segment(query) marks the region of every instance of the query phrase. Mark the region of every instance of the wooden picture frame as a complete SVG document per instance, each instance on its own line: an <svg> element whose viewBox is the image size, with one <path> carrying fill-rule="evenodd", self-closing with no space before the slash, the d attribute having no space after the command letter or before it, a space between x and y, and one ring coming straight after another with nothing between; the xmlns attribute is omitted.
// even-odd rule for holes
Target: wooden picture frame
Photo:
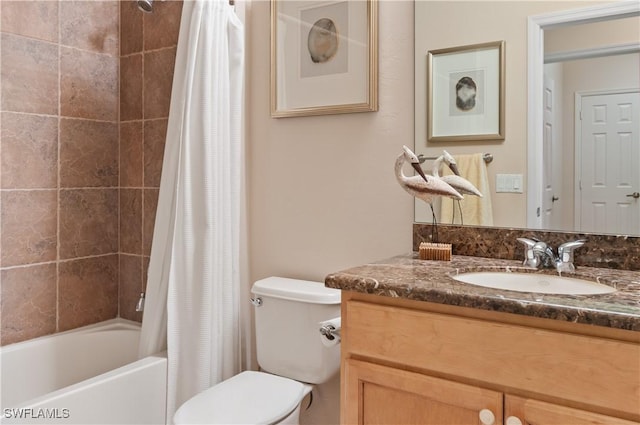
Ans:
<svg viewBox="0 0 640 425"><path fill-rule="evenodd" d="M427 142L498 140L505 140L505 41L498 41L429 51L427 57Z"/></svg>
<svg viewBox="0 0 640 425"><path fill-rule="evenodd" d="M275 118L377 111L378 107L378 87L377 0L347 1L271 0L271 115Z"/></svg>

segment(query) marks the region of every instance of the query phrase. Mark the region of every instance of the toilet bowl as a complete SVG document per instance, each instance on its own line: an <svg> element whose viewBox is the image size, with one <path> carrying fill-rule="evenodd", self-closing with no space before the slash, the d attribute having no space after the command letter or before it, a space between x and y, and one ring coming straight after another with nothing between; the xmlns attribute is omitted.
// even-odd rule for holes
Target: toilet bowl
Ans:
<svg viewBox="0 0 640 425"><path fill-rule="evenodd" d="M301 401L312 391L313 385L326 382L339 371L340 357L339 345L328 346L323 344L319 330L319 323L340 316L340 290L325 287L322 283L275 277L271 277L256 282L253 286L256 330L256 350L261 372L245 371L199 393L183 404L176 412L173 419L174 424L298 424Z"/></svg>

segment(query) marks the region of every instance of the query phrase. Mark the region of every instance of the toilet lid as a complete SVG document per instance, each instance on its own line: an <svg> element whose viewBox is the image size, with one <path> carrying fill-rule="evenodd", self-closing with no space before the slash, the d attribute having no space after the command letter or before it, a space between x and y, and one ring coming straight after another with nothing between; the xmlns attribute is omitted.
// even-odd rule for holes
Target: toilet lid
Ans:
<svg viewBox="0 0 640 425"><path fill-rule="evenodd" d="M294 380L260 372L247 371L239 374L198 394L183 404L174 415L174 421L175 425L186 424L272 424L283 418L295 409L300 402L304 394L304 385Z"/></svg>

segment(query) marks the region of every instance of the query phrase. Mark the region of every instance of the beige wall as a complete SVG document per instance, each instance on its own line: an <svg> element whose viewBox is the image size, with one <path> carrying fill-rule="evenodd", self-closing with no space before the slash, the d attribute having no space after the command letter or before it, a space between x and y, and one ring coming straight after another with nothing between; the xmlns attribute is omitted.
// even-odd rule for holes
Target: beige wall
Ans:
<svg viewBox="0 0 640 425"><path fill-rule="evenodd" d="M591 48L598 46L605 46L630 43L638 43L640 31L640 17L631 17L629 18L598 22L587 24L563 27L553 29L545 30L545 53L558 52Z"/></svg>
<svg viewBox="0 0 640 425"><path fill-rule="evenodd" d="M383 1L379 4L380 107L378 112L328 116L273 119L270 115L269 91L270 37L269 1L256 1L252 5L248 27L249 70L248 105L249 217L251 281L267 276L276 275L323 281L326 274L348 267L410 251L412 235L412 198L399 187L394 177L393 164L403 144L412 145L413 135L413 2Z"/></svg>
<svg viewBox="0 0 640 425"><path fill-rule="evenodd" d="M269 1L257 1L252 3L248 25L248 130L247 139L249 206L250 282L272 275L323 281L327 274L348 267L393 256L412 249L413 199L398 186L394 176L393 165L404 144L411 146L413 139L413 1L381 1L379 7L379 101L379 112L327 116L274 119L270 117L269 70L270 63L269 42L270 36ZM301 424L330 424L339 422L339 376L331 381L315 388L313 406L301 414Z"/></svg>

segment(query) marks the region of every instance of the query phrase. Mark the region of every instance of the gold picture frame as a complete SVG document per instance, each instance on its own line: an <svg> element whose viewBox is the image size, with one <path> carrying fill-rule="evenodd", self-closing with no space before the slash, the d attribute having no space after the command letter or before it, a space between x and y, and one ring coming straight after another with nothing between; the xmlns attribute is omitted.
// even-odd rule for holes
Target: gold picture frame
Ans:
<svg viewBox="0 0 640 425"><path fill-rule="evenodd" d="M276 118L378 111L378 0L347 1L271 0L271 115Z"/></svg>
<svg viewBox="0 0 640 425"><path fill-rule="evenodd" d="M505 140L505 41L491 42L429 51L427 55L427 142L435 142Z"/></svg>

